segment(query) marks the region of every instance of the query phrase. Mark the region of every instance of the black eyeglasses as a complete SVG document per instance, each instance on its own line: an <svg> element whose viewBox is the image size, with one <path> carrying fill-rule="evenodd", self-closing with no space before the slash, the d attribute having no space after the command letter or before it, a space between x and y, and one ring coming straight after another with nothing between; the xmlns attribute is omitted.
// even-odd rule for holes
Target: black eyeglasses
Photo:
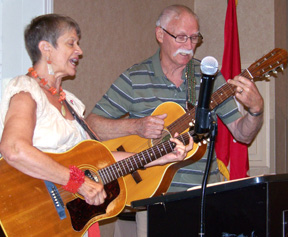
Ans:
<svg viewBox="0 0 288 237"><path fill-rule="evenodd" d="M175 41L179 43L183 43L187 42L188 38L190 39L193 44L195 44L200 43L203 39L203 37L200 32L196 35L193 35L189 37L186 35L178 35L176 36L172 35L172 34L162 27L161 28L162 30L175 39Z"/></svg>

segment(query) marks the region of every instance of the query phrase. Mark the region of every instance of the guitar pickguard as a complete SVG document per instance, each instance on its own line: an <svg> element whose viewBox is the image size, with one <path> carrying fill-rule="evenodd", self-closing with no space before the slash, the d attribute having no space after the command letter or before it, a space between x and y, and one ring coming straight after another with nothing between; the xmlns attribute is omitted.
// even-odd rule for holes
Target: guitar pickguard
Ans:
<svg viewBox="0 0 288 237"><path fill-rule="evenodd" d="M80 198L77 198L67 203L66 207L69 212L73 229L77 231L81 231L88 222L92 218L106 213L106 210L109 204L118 196L120 192L120 188L117 180L115 180L110 183L105 185L104 188L107 195L107 196L104 203L98 206L90 205L85 202L86 201Z"/></svg>

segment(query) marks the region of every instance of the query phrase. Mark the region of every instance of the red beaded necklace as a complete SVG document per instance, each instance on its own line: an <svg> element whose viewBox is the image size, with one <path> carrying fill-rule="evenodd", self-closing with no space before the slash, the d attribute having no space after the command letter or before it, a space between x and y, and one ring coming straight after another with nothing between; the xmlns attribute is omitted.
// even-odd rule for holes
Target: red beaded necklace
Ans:
<svg viewBox="0 0 288 237"><path fill-rule="evenodd" d="M36 79L38 78L40 81L40 82L42 85L47 87L49 92L54 96L55 95L59 96L59 98L58 100L61 105L61 113L64 117L66 116L66 112L63 101L66 99L66 94L63 90L61 86L60 87L60 91L58 94L56 88L48 85L48 81L44 78L40 78L37 73L34 69L33 67L32 67L28 69L28 71L32 77Z"/></svg>

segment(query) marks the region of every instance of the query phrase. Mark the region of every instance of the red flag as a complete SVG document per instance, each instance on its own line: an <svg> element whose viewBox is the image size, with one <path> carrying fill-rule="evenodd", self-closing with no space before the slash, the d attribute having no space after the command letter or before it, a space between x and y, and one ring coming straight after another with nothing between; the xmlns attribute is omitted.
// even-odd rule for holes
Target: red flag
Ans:
<svg viewBox="0 0 288 237"><path fill-rule="evenodd" d="M226 167L230 164L230 180L247 177L247 172L249 169L248 150L247 145L235 141L229 130L225 126L219 118L218 121L218 133L215 146L215 150L217 155L218 160L222 161ZM222 67L221 72L226 80L232 79L241 72L241 67L240 54L238 34L237 19L235 0L228 0L227 12L226 13L224 36L224 51L223 56Z"/></svg>

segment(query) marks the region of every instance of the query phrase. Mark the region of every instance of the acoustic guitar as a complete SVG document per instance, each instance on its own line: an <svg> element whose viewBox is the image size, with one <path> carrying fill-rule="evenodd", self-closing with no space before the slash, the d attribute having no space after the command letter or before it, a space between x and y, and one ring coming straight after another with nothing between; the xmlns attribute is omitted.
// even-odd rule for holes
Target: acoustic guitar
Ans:
<svg viewBox="0 0 288 237"><path fill-rule="evenodd" d="M28 176L9 165L2 157L0 160L0 185L1 189L0 194L0 222L5 234L10 237L15 236L79 236L85 233L89 227L95 222L113 217L119 214L123 209L127 201L126 186L124 179L122 177L167 154L173 151L176 144L170 141L166 141L120 161L116 162L112 154L105 145L94 140L87 140L80 143L65 153L45 153L61 164L67 167L72 164L77 166L84 171L86 176L97 182L102 183L107 194L107 198L103 204L99 206L95 206L87 204L81 195L71 193L66 191L59 185ZM195 156L202 156L206 149L205 146L201 146L195 145L193 149ZM177 138L185 144L188 144L190 135L192 135L193 131L181 135Z"/></svg>
<svg viewBox="0 0 288 237"><path fill-rule="evenodd" d="M124 150L128 152L134 152L136 153L153 146L164 140L168 139L177 132L179 133L186 132L194 125L196 108L195 107L186 112L183 108L176 103L172 102L165 102L157 107L152 114L153 116L166 113L168 115L164 122L164 129L160 138L158 139L147 139L134 135L126 136L102 142L112 151L120 150ZM141 177L141 181L139 182L134 179L132 175L128 175L124 177L127 187L127 205L130 206L132 201L144 198L146 198L166 192L171 182L155 184L156 189L149 189L153 180L157 181L159 176L161 177L163 173L158 166L146 168L148 169L137 171ZM271 73L277 73L278 68L282 69L287 62L288 55L286 50L277 48L276 48L267 54L259 59L239 74L251 80L264 76L269 77ZM216 90L211 96L210 109L215 109L216 107L235 94L235 87L227 83L226 82L222 87ZM187 154L187 157L192 156L193 150ZM190 157L191 161L197 161L197 158ZM168 177L173 179L173 176Z"/></svg>

